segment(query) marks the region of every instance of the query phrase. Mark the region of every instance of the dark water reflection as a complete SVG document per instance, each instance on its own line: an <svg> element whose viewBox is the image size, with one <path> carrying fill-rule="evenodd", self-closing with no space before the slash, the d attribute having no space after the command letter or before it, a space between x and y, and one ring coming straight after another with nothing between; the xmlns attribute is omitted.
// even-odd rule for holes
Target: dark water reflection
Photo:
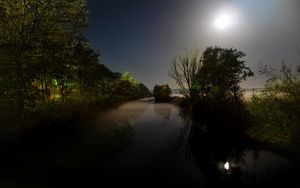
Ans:
<svg viewBox="0 0 300 188"><path fill-rule="evenodd" d="M288 160L284 157L271 151L266 149L266 146L260 146L260 144L251 139L241 132L232 127L230 119L225 119L213 120L211 124L207 121L202 122L197 119L197 121L187 120L187 125L186 129L190 130L187 147L188 154L192 155L194 161L203 173L203 176L206 181L206 186L211 187L225 186L226 187L253 187L276 186L280 185L284 186L288 184L296 188L299 184L299 174L293 163Z"/></svg>
<svg viewBox="0 0 300 188"><path fill-rule="evenodd" d="M131 102L91 120L83 122L74 120L63 125L47 126L40 129L34 130L18 141L4 148L0 156L1 177L0 182L1 187L45 187L72 186L84 187L125 185L151 186L174 185L187 187L197 185L203 187L225 186L238 187L247 187L263 185L274 185L278 183L295 183L296 175L292 163L285 158L268 150L261 148L255 143L243 135L237 134L224 130L210 130L208 125L196 123L182 114L179 108L171 104L155 103L150 99L146 99L138 101ZM229 168L225 168L227 163Z"/></svg>

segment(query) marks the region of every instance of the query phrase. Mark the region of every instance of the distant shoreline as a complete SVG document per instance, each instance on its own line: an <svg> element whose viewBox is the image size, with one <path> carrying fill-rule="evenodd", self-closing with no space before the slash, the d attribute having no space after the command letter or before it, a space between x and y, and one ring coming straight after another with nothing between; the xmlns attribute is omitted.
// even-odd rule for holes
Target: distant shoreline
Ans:
<svg viewBox="0 0 300 188"><path fill-rule="evenodd" d="M244 93L244 97L247 101L249 99L254 95L260 95L264 88L242 88L242 92ZM172 89L171 92L171 96L174 97L185 97L180 93L180 89Z"/></svg>

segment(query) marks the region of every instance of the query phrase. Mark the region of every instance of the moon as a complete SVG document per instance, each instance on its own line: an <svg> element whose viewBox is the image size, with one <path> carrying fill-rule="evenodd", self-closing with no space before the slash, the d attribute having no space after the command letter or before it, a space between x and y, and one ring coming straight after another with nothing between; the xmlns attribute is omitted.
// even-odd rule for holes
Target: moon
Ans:
<svg viewBox="0 0 300 188"><path fill-rule="evenodd" d="M237 20L237 15L235 11L231 10L224 10L218 13L213 22L214 27L218 30L223 31L227 30L231 28L236 24Z"/></svg>

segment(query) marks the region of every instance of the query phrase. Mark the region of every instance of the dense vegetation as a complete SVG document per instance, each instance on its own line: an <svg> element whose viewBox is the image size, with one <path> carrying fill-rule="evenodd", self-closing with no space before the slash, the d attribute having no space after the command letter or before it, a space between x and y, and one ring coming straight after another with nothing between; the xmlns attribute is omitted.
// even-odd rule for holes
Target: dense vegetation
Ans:
<svg viewBox="0 0 300 188"><path fill-rule="evenodd" d="M265 87L261 94L257 96L254 95L247 106L252 116L255 121L249 132L252 137L266 143L290 149L299 143L300 108L300 69L294 70L283 63L280 69L276 69L273 67L265 66L261 68L260 73L267 77Z"/></svg>
<svg viewBox="0 0 300 188"><path fill-rule="evenodd" d="M83 32L88 23L88 12L85 0L75 0L65 1L55 0L51 1L35 0L18 1L14 0L5 0L0 2L0 104L1 118L6 118L6 122L10 122L7 118L21 119L15 124L20 124L22 117L27 114L35 113L35 117L42 116L50 116L54 114L59 115L73 112L82 108L89 103L93 103L103 107L117 104L123 101L139 98L150 94L149 90L143 85L134 80L131 75L126 71L124 74L111 72L101 61L100 54L93 49L84 35ZM29 120L32 122L37 120Z"/></svg>

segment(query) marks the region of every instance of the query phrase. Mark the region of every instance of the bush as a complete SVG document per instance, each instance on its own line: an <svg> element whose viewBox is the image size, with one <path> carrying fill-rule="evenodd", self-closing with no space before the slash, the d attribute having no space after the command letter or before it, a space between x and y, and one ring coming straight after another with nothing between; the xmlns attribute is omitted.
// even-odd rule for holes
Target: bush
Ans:
<svg viewBox="0 0 300 188"><path fill-rule="evenodd" d="M300 141L299 133L300 129L299 125L300 121L299 115L300 113L300 100L299 96L300 92L300 70L298 67L297 71L290 69L284 62L279 70L273 67L265 66L259 71L268 78L264 89L261 95L253 97L251 101L248 105L248 109L252 116L254 123L248 132L251 136L257 140L283 148L290 147Z"/></svg>
<svg viewBox="0 0 300 188"><path fill-rule="evenodd" d="M171 96L171 90L167 83L166 85L155 85L154 90L153 92L154 96L156 102L167 102L171 100L170 94Z"/></svg>
<svg viewBox="0 0 300 188"><path fill-rule="evenodd" d="M256 140L282 148L288 147L293 141L294 135L297 131L297 129L299 122L298 114L299 110L299 105L297 110L297 104L283 99L278 99L276 100L268 96L261 96L259 97L254 97L248 105L248 109L253 119L253 124L248 131L249 135Z"/></svg>

